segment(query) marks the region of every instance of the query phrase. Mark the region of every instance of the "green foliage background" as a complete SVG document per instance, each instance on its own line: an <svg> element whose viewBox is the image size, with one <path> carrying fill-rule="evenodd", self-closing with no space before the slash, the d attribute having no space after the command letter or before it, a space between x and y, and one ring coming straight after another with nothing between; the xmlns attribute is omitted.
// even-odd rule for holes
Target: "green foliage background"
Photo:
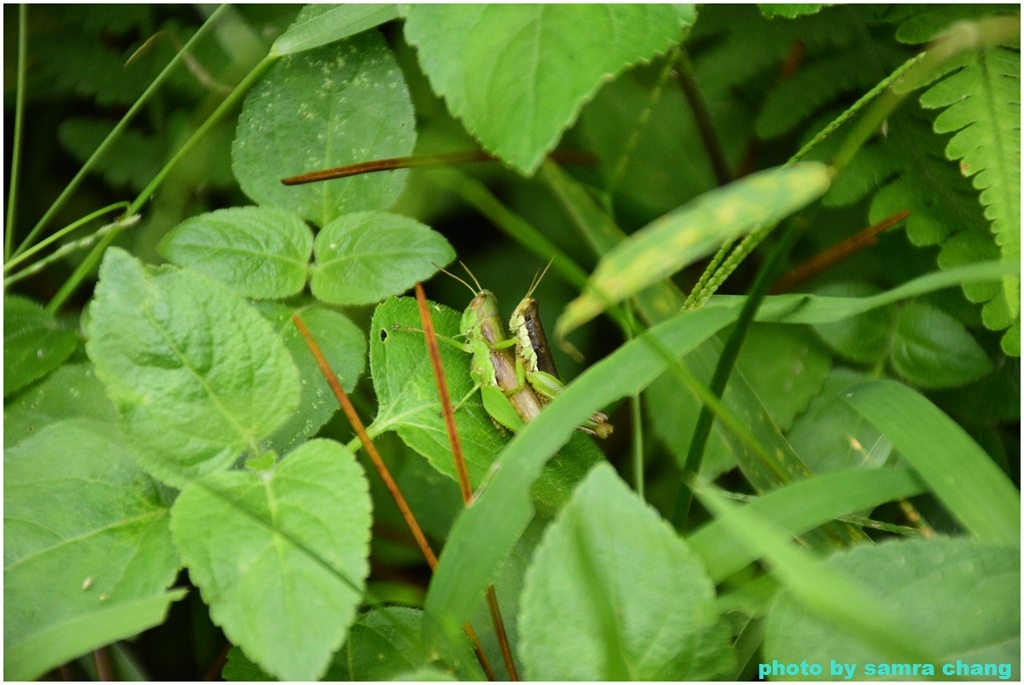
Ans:
<svg viewBox="0 0 1024 685"><path fill-rule="evenodd" d="M1008 663L1019 679L1020 20L1014 6L422 5L199 6L4 6L7 203L4 318L5 678L72 676L171 679L479 679L485 675L461 627L469 621L499 679L508 675L481 595L494 584L520 676L541 680L750 679L763 662ZM586 360L554 350L568 388L516 437L497 430L475 395L455 415L476 497L464 511L410 287L425 282L437 331L454 337L469 294L450 278L431 278L459 258L509 312L541 267L555 259L537 293L549 331L565 334ZM432 575L291 320L297 314L313 332L441 559ZM309 171L385 158L478 150L496 158L484 164L436 164L293 187L279 180ZM782 272L902 211L910 214L872 244L781 294L766 293ZM456 402L473 388L466 354L442 344L446 380ZM574 429L595 411L607 411L617 432L599 445Z"/></svg>

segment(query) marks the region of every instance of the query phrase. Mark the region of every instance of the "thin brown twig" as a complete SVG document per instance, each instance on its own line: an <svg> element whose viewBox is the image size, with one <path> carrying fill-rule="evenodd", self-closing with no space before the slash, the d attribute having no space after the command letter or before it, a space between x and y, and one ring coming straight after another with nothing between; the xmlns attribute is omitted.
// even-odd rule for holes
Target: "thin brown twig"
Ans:
<svg viewBox="0 0 1024 685"><path fill-rule="evenodd" d="M375 160L305 173L282 179L282 185L290 186L349 177L369 173L415 167L460 164L477 162L500 161L498 157L483 151L460 151L447 153L416 155ZM572 151L550 153L550 158L564 164L569 163L584 164L593 163L594 157L588 153Z"/></svg>
<svg viewBox="0 0 1024 685"><path fill-rule="evenodd" d="M910 211L903 210L827 249L792 270L779 279L772 287L771 292L775 294L787 292L800 283L820 273L862 249L875 244L879 234L904 220L910 215Z"/></svg>
<svg viewBox="0 0 1024 685"><path fill-rule="evenodd" d="M109 651L109 646L103 646L93 651L94 662L98 681L110 681L114 680L114 676Z"/></svg>
<svg viewBox="0 0 1024 685"><path fill-rule="evenodd" d="M462 451L461 443L455 423L451 401L432 318L422 285L418 281L415 285L416 299L424 331L426 345L441 402L443 415L450 442L464 504L468 505L473 493ZM519 677L514 661L494 587L492 585L487 588L486 599L500 649L509 676L512 681L518 681Z"/></svg>
<svg viewBox="0 0 1024 685"><path fill-rule="evenodd" d="M432 572L437 569L437 558L400 490L376 449L355 409L312 335L296 312L292 314L293 321L309 348L322 374L334 393L362 444L414 537ZM472 627L467 622L464 628L473 643L479 661L489 680L496 680L493 670Z"/></svg>

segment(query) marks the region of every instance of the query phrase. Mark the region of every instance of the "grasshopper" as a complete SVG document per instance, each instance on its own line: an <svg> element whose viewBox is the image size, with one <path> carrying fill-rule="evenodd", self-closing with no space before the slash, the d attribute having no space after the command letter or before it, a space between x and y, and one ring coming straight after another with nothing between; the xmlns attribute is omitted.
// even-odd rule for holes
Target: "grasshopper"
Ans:
<svg viewBox="0 0 1024 685"><path fill-rule="evenodd" d="M565 385L558 373L539 314L539 303L531 296L550 266L550 261L548 266L535 278L528 291L514 311L509 321L509 328L516 346L516 355L524 370L524 377L543 404L552 400L565 389ZM607 438L613 431L613 426L607 422L607 417L604 413L596 412L578 429L601 438Z"/></svg>

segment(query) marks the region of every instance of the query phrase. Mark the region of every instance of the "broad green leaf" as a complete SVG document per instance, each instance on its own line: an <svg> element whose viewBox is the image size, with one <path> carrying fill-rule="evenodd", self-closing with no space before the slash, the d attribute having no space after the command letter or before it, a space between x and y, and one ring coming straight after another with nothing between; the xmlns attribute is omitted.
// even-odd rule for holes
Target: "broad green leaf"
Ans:
<svg viewBox="0 0 1024 685"><path fill-rule="evenodd" d="M852 468L878 468L885 465L891 454L892 446L873 426L843 401L844 393L851 385L872 378L869 374L837 366L831 371L819 395L814 398L805 412L798 416L786 434L786 438L794 450L815 474L829 473Z"/></svg>
<svg viewBox="0 0 1024 685"><path fill-rule="evenodd" d="M280 179L306 172L410 154L416 141L413 114L408 92L396 62L383 38L376 32L367 32L337 44L282 58L246 96L232 148L233 168L244 192L258 204L286 209L322 227L345 212L388 209L403 190L407 171L400 170L295 186L283 186Z"/></svg>
<svg viewBox="0 0 1024 685"><path fill-rule="evenodd" d="M108 605L86 615L59 624L22 642L4 649L4 678L9 681L25 681L39 678L55 667L102 647L139 634L164 623L171 603L182 599L186 594L185 589L168 592Z"/></svg>
<svg viewBox="0 0 1024 685"><path fill-rule="evenodd" d="M758 6L762 14L767 18L783 17L791 19L800 16L819 13L823 5L814 3L800 4L774 3L759 3Z"/></svg>
<svg viewBox="0 0 1024 685"><path fill-rule="evenodd" d="M38 432L47 425L70 418L87 418L113 425L116 420L115 408L105 394L104 386L94 375L92 365L87 363L62 365L50 376L18 396L5 405L3 418L4 424L3 439L6 448Z"/></svg>
<svg viewBox="0 0 1024 685"><path fill-rule="evenodd" d="M358 608L368 570L371 511L365 476L351 452L336 443L315 439L286 456L268 475L237 471L208 475L193 482L180 494L172 510L172 533L193 581L199 587L213 619L248 656L268 672L284 680L316 680L326 671L332 653L340 647Z"/></svg>
<svg viewBox="0 0 1024 685"><path fill-rule="evenodd" d="M613 305L633 296L712 252L723 242L743 235L760 227L771 225L792 214L824 194L829 187L831 173L825 165L814 161L759 172L707 193L649 224L603 256L580 297L571 302L558 320L555 333L560 338Z"/></svg>
<svg viewBox="0 0 1024 685"><path fill-rule="evenodd" d="M426 457L434 468L452 478L457 478L450 445L440 408L435 379L427 353L417 306L413 298L391 298L376 308L371 326L370 349L371 374L378 400L378 413L368 430L371 436L394 429L405 444ZM469 394L475 385L469 373L470 355L445 341L439 340L441 358L453 406L470 395L454 414L471 485L475 487L481 482L505 441L483 407L479 393ZM586 471L600 456L599 449L581 435L553 462L533 492L546 507L556 508L566 501L572 489ZM459 334L460 314L440 304L431 304L431 314L437 335L452 339Z"/></svg>
<svg viewBox="0 0 1024 685"><path fill-rule="evenodd" d="M254 456L262 452L260 440L268 436L294 412L299 399L298 372L282 343L269 326L240 296L199 274L170 267L148 269L123 251L115 248L106 252L90 313L88 353L119 412L122 427L134 443L139 461L150 473L178 487L195 477L229 467L246 449Z"/></svg>
<svg viewBox="0 0 1024 685"><path fill-rule="evenodd" d="M994 367L984 351L960 322L941 310L925 302L912 302L901 308L897 317L892 339L892 366L900 376L921 388L940 389L962 386L977 380L990 373Z"/></svg>
<svg viewBox="0 0 1024 685"><path fill-rule="evenodd" d="M743 297L715 296L700 310L685 312L657 326L587 370L499 453L472 507L461 514L447 540L429 590L425 608L433 624L442 626L449 631L458 631L533 516L528 494L544 463L567 440L580 421L620 398L640 392L666 369L666 361L649 346L646 336L654 336L662 345L682 356L734 321L743 304ZM917 295L966 282L1000 279L1010 266L995 262L930 274L871 298L822 298L810 295L768 297L759 312L758 320L813 324L838 320Z"/></svg>
<svg viewBox="0 0 1024 685"><path fill-rule="evenodd" d="M768 564L773 577L794 595L801 605L846 633L865 641L893 661L926 662L935 654L928 643L922 639L894 608L869 590L875 583L866 585L844 576L818 558L793 545L786 531L730 503L711 487L702 485L696 491L697 496L727 534L757 557L763 557Z"/></svg>
<svg viewBox="0 0 1024 685"><path fill-rule="evenodd" d="M207 213L185 220L163 238L157 248L161 255L177 265L191 268L225 284L246 297L259 299L268 298L276 299L296 294L304 288L313 244L313 234L303 221L292 213L270 207L235 207Z"/></svg>
<svg viewBox="0 0 1024 685"><path fill-rule="evenodd" d="M303 7L295 21L274 43L271 51L273 55L287 55L316 48L361 32L398 17L398 5L388 4L355 4L333 5L310 4Z"/></svg>
<svg viewBox="0 0 1024 685"><path fill-rule="evenodd" d="M325 225L317 236L314 247L316 261L311 282L311 290L317 298L329 303L343 305L376 303L391 295L398 295L412 287L416 282L426 280L455 258L455 252L443 236L415 220L394 214L367 211L345 214Z"/></svg>
<svg viewBox="0 0 1024 685"><path fill-rule="evenodd" d="M140 470L132 453L122 444L120 433L108 424L79 419L52 424L4 453L4 626L5 678L17 680L36 678L57 665L110 642L130 637L162 621L168 602L176 598L162 593L173 581L180 566L168 529L168 506L159 487Z"/></svg>
<svg viewBox="0 0 1024 685"><path fill-rule="evenodd" d="M654 511L644 506L616 475L610 464L595 467L545 534L527 575L520 618L521 650L528 679L568 681L641 680L705 680L723 676L733 666L728 633L713 604L715 590L698 557Z"/></svg>
<svg viewBox="0 0 1024 685"><path fill-rule="evenodd" d="M41 305L21 296L7 295L4 299L4 397L31 382L48 374L60 365L74 350L77 344L75 332L64 328Z"/></svg>
<svg viewBox="0 0 1024 685"><path fill-rule="evenodd" d="M769 521L793 536L800 536L812 529L840 516L864 509L871 509L881 504L901 498L908 498L924 492L926 488L923 482L914 472L904 469L882 469L870 470L858 469L813 477L785 486L757 499L743 508L746 513L761 520ZM687 542L694 551L701 555L710 577L719 583L759 558L759 552L724 533L725 525L713 520L688 537Z"/></svg>
<svg viewBox="0 0 1024 685"><path fill-rule="evenodd" d="M1020 539L1020 494L1006 476L964 430L918 393L894 381L871 381L850 388L845 399L892 442L903 458L912 465L960 524L981 541L1016 545Z"/></svg>
<svg viewBox="0 0 1024 685"><path fill-rule="evenodd" d="M692 5L426 5L414 4L406 7L405 37L417 50L420 63L434 90L444 98L450 111L462 120L469 131L489 150L522 172L531 173L556 144L563 130L574 122L583 104L592 98L601 85L632 64L648 61L680 41L696 16Z"/></svg>
<svg viewBox="0 0 1024 685"><path fill-rule="evenodd" d="M864 364L872 364L880 362L888 357L895 314L891 309L881 308L848 319L814 326L813 330L835 353L844 358ZM865 282L832 283L816 290L816 294L824 296L853 297L864 297L877 294L880 290L871 284Z"/></svg>
<svg viewBox="0 0 1024 685"><path fill-rule="evenodd" d="M831 360L808 331L796 327L754 324L749 331L736 364L780 429L786 431L792 425L794 418L806 408L812 397L820 391L831 367Z"/></svg>
<svg viewBox="0 0 1024 685"><path fill-rule="evenodd" d="M267 439L267 446L281 454L287 453L302 441L314 435L339 409L338 402L293 321L292 314L297 313L314 338L345 391L351 393L365 370L367 346L365 333L342 313L314 305L308 305L296 308L276 303L262 303L256 308L272 325L276 333L283 341L299 372L301 384L301 394L297 410Z"/></svg>
<svg viewBox="0 0 1024 685"><path fill-rule="evenodd" d="M903 624L914 627L915 634L927 636L929 646L940 659L925 663L933 668L935 679L978 679L991 681L1011 679L1020 673L1020 548L980 543L964 539L941 538L929 540L890 541L837 553L826 561L829 568L867 588L889 607L897 608ZM809 614L785 592L769 614L764 661L824 663L825 671L819 679L835 681L850 678L829 673L828 665L834 661L856 666L852 680L903 680L910 672L880 670L893 665L888 655L845 632L842 626ZM969 670L974 664L991 670L975 673ZM965 672L956 671L958 659L969 669ZM947 663L951 671L942 670Z"/></svg>

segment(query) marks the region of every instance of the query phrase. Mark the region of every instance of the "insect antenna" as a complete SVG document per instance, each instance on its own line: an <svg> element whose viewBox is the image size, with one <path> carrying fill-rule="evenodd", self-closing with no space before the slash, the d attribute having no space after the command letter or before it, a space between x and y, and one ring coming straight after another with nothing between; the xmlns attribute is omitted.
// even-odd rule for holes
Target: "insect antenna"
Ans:
<svg viewBox="0 0 1024 685"><path fill-rule="evenodd" d="M477 289L476 293L479 293L483 291L483 289L479 282L474 275L465 264L465 263L460 260L460 264L470 277L476 285Z"/></svg>
<svg viewBox="0 0 1024 685"><path fill-rule="evenodd" d="M533 292L540 283L553 263L555 257L553 256L543 270L538 270L531 284L529 289L524 297L524 299L531 297Z"/></svg>
<svg viewBox="0 0 1024 685"><path fill-rule="evenodd" d="M450 272L443 268L438 266L437 268L442 272L457 281L464 285L475 295L479 292L474 290L470 284L463 279Z"/></svg>

